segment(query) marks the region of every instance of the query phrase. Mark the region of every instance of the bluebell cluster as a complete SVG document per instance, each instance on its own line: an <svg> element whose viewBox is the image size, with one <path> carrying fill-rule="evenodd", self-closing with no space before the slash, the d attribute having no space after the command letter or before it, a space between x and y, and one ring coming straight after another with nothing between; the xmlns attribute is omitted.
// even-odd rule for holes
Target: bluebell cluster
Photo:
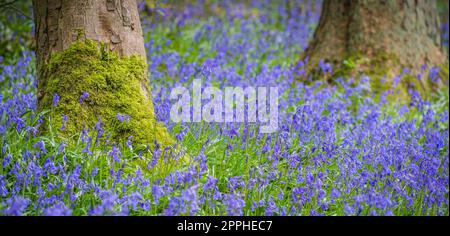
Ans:
<svg viewBox="0 0 450 236"><path fill-rule="evenodd" d="M0 214L5 215L449 215L449 143L448 78L440 78L439 67L423 67L417 78L443 83L447 90L432 99L424 99L417 91L409 90L410 103L391 102L386 98L393 94L398 83L410 72L406 70L395 77L393 87L378 96L371 95L369 77L364 77L355 85L353 78L338 78L333 86L320 81L310 81L304 67L307 62L298 60L306 47L320 16L320 1L290 1L298 4L289 8L284 4L274 4L270 1L249 1L249 6L231 0L205 5L205 1L198 1L178 9L162 0L154 6L139 4L148 55L149 73L156 116L192 157L192 162L170 168L177 157L168 149L155 144L153 149L136 151L131 137L124 143L111 143L100 119L95 127L85 127L73 142L51 135L41 136L38 131L47 115L36 113L36 82L33 52L25 52L13 65L0 64L0 146ZM194 78L202 79L204 84L223 88L229 86L278 86L281 96L279 102L279 131L271 134L258 133L258 123L173 123L170 119L170 89L181 84L188 87ZM322 61L319 66L324 73L332 73L332 66ZM125 114L117 114L118 121L125 122L131 118ZM448 44L448 22L442 28ZM53 106L58 106L59 94L53 95ZM82 103L90 94L81 94L78 102ZM62 123L73 122L65 118Z"/></svg>

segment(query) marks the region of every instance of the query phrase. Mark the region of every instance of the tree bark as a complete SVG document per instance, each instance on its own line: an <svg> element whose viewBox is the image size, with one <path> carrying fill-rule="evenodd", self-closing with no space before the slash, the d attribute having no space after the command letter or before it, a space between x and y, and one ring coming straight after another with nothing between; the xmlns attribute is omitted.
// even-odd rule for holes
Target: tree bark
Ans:
<svg viewBox="0 0 450 236"><path fill-rule="evenodd" d="M38 110L49 109L53 120L53 127L60 127L66 134L71 135L75 132L80 132L83 127L93 127L100 118L107 129L113 133L111 138L119 140L133 135L133 140L143 143L151 143L155 140L167 143L170 139L164 128L156 123L147 74L146 55L143 37L136 0L33 0L33 4L37 45L36 51L38 79ZM129 116L130 121L119 123L116 115ZM70 129L64 126L61 116L67 116ZM55 93L61 98L57 106L53 107ZM85 92L89 94L82 102L80 97Z"/></svg>
<svg viewBox="0 0 450 236"><path fill-rule="evenodd" d="M303 55L303 59L309 57L309 65L314 66L322 59L338 67L348 57L364 57L367 61L364 66L369 67L384 61L389 70L397 71L403 67L407 67L413 70L420 68L423 64L432 65L440 65L446 61L446 56L442 50L439 19L436 8L435 0L324 0L320 20L312 41ZM392 59L390 64L384 60L388 58Z"/></svg>

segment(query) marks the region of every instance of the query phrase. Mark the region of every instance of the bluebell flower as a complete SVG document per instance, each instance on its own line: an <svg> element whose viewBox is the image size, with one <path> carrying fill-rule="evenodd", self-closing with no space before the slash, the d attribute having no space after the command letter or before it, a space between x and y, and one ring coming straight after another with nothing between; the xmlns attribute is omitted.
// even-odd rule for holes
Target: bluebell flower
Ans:
<svg viewBox="0 0 450 236"><path fill-rule="evenodd" d="M83 92L81 96L80 95L79 103L82 104L83 104L83 103L85 100L89 95L89 93L87 92Z"/></svg>
<svg viewBox="0 0 450 236"><path fill-rule="evenodd" d="M72 210L68 208L62 203L58 203L54 205L45 209L44 208L43 215L46 216L71 216L72 212Z"/></svg>
<svg viewBox="0 0 450 236"><path fill-rule="evenodd" d="M125 114L124 115L119 113L117 113L116 118L121 122L129 121L130 118L129 115Z"/></svg>
<svg viewBox="0 0 450 236"><path fill-rule="evenodd" d="M126 146L131 150L132 150L132 140L133 136L129 136L126 142Z"/></svg>
<svg viewBox="0 0 450 236"><path fill-rule="evenodd" d="M318 66L319 68L322 72L322 73L327 74L331 74L332 72L332 67L330 63L323 62L325 61L321 59L319 62Z"/></svg>
<svg viewBox="0 0 450 236"><path fill-rule="evenodd" d="M62 125L60 129L62 131L64 131L66 126L67 120L68 122L68 117L66 115L62 115Z"/></svg>
<svg viewBox="0 0 450 236"><path fill-rule="evenodd" d="M4 158L2 165L2 168L4 168L10 163L12 156L13 155L9 154Z"/></svg>
<svg viewBox="0 0 450 236"><path fill-rule="evenodd" d="M114 144L111 149L111 150L108 154L108 156L112 158L114 162L120 163L120 158L121 160L122 155L120 151L116 145Z"/></svg>
<svg viewBox="0 0 450 236"><path fill-rule="evenodd" d="M56 92L53 96L53 100L52 101L53 107L56 107L57 106L59 101L60 101L60 97Z"/></svg>
<svg viewBox="0 0 450 236"><path fill-rule="evenodd" d="M96 167L94 168L93 168L91 172L91 176L94 177L98 174L99 170L99 169L100 168Z"/></svg>
<svg viewBox="0 0 450 236"><path fill-rule="evenodd" d="M7 207L3 211L4 214L7 215L16 216L20 216L28 206L30 202L30 200L29 199L18 196L16 196L12 198L8 198L6 202Z"/></svg>
<svg viewBox="0 0 450 236"><path fill-rule="evenodd" d="M239 195L235 194L226 194L224 197L224 205L226 206L228 215L233 216L239 216L243 214L243 207L245 206L245 202L244 201Z"/></svg>
<svg viewBox="0 0 450 236"><path fill-rule="evenodd" d="M36 142L33 146L34 148L38 148L42 153L46 153L45 145L44 141L41 140L41 141Z"/></svg>

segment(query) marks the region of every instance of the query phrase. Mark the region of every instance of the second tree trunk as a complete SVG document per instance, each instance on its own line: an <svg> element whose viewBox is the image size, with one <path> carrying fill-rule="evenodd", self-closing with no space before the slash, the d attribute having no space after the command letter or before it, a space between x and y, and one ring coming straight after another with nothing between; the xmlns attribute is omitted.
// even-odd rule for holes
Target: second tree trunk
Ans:
<svg viewBox="0 0 450 236"><path fill-rule="evenodd" d="M364 58L366 61L359 70L364 71L376 69L370 67L380 67L381 62L384 70L397 73L403 66L416 70L424 64L429 65L440 65L446 61L446 57L443 52L441 44L440 25L434 0L342 0L324 0L321 17L312 41L305 53L304 58L309 57L309 65L316 66L321 59L338 67L346 58Z"/></svg>

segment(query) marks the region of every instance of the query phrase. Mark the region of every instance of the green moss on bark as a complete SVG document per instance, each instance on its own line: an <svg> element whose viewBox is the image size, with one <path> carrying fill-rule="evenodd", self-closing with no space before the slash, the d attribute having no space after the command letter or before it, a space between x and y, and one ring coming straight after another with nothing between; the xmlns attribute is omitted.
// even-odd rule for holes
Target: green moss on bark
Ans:
<svg viewBox="0 0 450 236"><path fill-rule="evenodd" d="M110 140L120 142L133 136L133 143L142 144L153 144L155 140L162 145L170 145L174 143L164 126L158 123L155 119L154 111L146 76L146 63L144 59L138 56L122 57L93 41L86 41L77 41L64 51L52 54L48 61L42 68L39 88L43 93L38 105L38 110L50 109L48 123L42 126L44 132L50 127L61 135L67 137L79 133L84 127L93 128L100 118L104 125L105 132L109 134ZM56 107L52 106L54 93L60 95L60 100ZM129 116L129 120L122 122L117 119L117 114ZM68 120L65 125L65 130L60 130L63 124L62 115L67 116ZM85 92L90 95L80 104L80 96Z"/></svg>
<svg viewBox="0 0 450 236"><path fill-rule="evenodd" d="M374 96L378 97L385 92L390 91L386 99L402 102L409 102L410 98L408 90L413 89L419 92L422 97L428 98L442 87L448 79L448 64L440 65L440 77L443 81L440 83L433 83L428 77L428 71L418 71L415 69L405 74L401 74L404 67L398 57L394 54L382 51L378 51L369 56L362 54L355 53L346 55L341 62L330 62L333 66L332 74L324 75L319 69L317 64L309 67L309 72L313 77L313 81L318 80L325 80L329 83L333 84L337 78L353 78L354 83L359 83L362 76L366 76L370 77L370 91ZM394 79L397 76L402 76L398 84L395 84ZM419 80L415 74L422 73L422 78Z"/></svg>

